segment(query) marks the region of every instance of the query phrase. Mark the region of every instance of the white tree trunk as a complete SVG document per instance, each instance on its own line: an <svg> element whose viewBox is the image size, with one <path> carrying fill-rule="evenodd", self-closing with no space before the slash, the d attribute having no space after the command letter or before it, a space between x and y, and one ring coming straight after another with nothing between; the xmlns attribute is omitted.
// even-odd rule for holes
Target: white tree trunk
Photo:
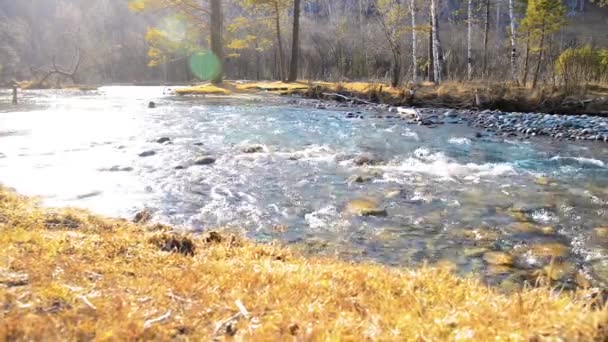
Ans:
<svg viewBox="0 0 608 342"><path fill-rule="evenodd" d="M467 80L471 82L473 72L472 59L472 25L473 17L472 19L473 5L473 0L468 0L468 17L467 40Z"/></svg>
<svg viewBox="0 0 608 342"><path fill-rule="evenodd" d="M435 82L439 84L442 82L442 65L441 46L439 34L439 28L437 15L437 11L436 0L431 0L431 16L432 26L433 46L434 68L434 72Z"/></svg>
<svg viewBox="0 0 608 342"><path fill-rule="evenodd" d="M417 51L417 43L416 20L416 11L415 0L411 0L410 5L411 14L412 34L412 56L413 78L413 82L418 82L418 74Z"/></svg>
<svg viewBox="0 0 608 342"><path fill-rule="evenodd" d="M510 58L512 78L513 78L514 82L518 83L517 70L517 58L516 35L516 21L514 11L514 0L509 0L509 15L510 19L511 43L511 54Z"/></svg>

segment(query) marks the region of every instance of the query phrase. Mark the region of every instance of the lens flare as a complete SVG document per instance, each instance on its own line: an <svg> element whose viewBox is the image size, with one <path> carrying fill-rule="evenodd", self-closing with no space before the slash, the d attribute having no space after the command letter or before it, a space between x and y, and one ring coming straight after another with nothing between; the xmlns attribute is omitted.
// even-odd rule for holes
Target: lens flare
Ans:
<svg viewBox="0 0 608 342"><path fill-rule="evenodd" d="M191 56L189 63L190 69L193 75L194 75L199 79L205 81L213 80L215 78L221 73L221 63L218 57L211 52L200 52Z"/></svg>
<svg viewBox="0 0 608 342"><path fill-rule="evenodd" d="M176 16L171 16L163 19L163 20L160 26L161 30L169 41L176 42L181 42L187 39L187 28L183 21L180 17Z"/></svg>

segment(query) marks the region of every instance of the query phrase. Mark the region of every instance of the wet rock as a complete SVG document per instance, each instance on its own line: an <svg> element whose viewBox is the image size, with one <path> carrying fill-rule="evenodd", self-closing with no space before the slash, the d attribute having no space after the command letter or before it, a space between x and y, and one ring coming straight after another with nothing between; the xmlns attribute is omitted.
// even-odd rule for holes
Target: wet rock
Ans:
<svg viewBox="0 0 608 342"><path fill-rule="evenodd" d="M471 248L464 248L463 252L466 257L478 257L482 256L489 251L487 250L489 249L482 247L475 247Z"/></svg>
<svg viewBox="0 0 608 342"><path fill-rule="evenodd" d="M250 146L246 146L241 149L242 152L245 153L249 154L258 153L264 152L264 146L260 145L248 145Z"/></svg>
<svg viewBox="0 0 608 342"><path fill-rule="evenodd" d="M535 183L538 185L545 186L549 185L550 181L549 178L545 177L538 177L535 179Z"/></svg>
<svg viewBox="0 0 608 342"><path fill-rule="evenodd" d="M603 239L608 238L608 227L598 227L593 229L593 232L596 237L601 238Z"/></svg>
<svg viewBox="0 0 608 342"><path fill-rule="evenodd" d="M184 170L185 168L184 166L180 165L177 166L173 169L178 170Z"/></svg>
<svg viewBox="0 0 608 342"><path fill-rule="evenodd" d="M554 281L565 279L573 279L576 275L576 266L569 262L553 262L548 265L544 266L542 270L542 276L545 276Z"/></svg>
<svg viewBox="0 0 608 342"><path fill-rule="evenodd" d="M156 142L160 144L166 144L172 141L171 140L171 139L167 137L161 137L163 138L159 138Z"/></svg>
<svg viewBox="0 0 608 342"><path fill-rule="evenodd" d="M352 215L361 216L387 216L387 211L383 208L381 208L377 202L373 200L369 199L357 199L348 203L345 208L345 212Z"/></svg>
<svg viewBox="0 0 608 342"><path fill-rule="evenodd" d="M149 241L152 244L156 246L161 250L166 252L177 253L182 254L188 256L193 256L196 249L194 243L190 237L182 235L172 234L163 234L152 237Z"/></svg>
<svg viewBox="0 0 608 342"><path fill-rule="evenodd" d="M145 224L152 220L153 215L151 211L149 209L144 209L136 214L133 220L134 223L139 224Z"/></svg>
<svg viewBox="0 0 608 342"><path fill-rule="evenodd" d="M396 198L401 196L403 195L403 191L401 190L390 190L392 191L388 191L385 195L385 198L390 199Z"/></svg>
<svg viewBox="0 0 608 342"><path fill-rule="evenodd" d="M92 191L92 192L81 194L77 196L76 195L76 199L82 200L84 199L93 198L91 197L96 197L102 194L102 192L100 191Z"/></svg>
<svg viewBox="0 0 608 342"><path fill-rule="evenodd" d="M494 265L509 266L513 265L514 259L512 256L506 253L502 252L488 252L483 255L483 257L484 261L491 265Z"/></svg>
<svg viewBox="0 0 608 342"><path fill-rule="evenodd" d="M508 274L512 273L513 269L510 265L492 264L488 264L486 267L486 273L491 276L496 276Z"/></svg>
<svg viewBox="0 0 608 342"><path fill-rule="evenodd" d="M353 163L358 166L372 165L376 165L378 164L382 161L372 154L367 153L358 156L354 158Z"/></svg>
<svg viewBox="0 0 608 342"><path fill-rule="evenodd" d="M454 110L449 110L444 113L444 117L453 118L454 118L458 117L458 113Z"/></svg>
<svg viewBox="0 0 608 342"><path fill-rule="evenodd" d="M152 109L156 108L156 103L152 101L151 100L148 104L148 108Z"/></svg>
<svg viewBox="0 0 608 342"><path fill-rule="evenodd" d="M113 166L110 168L106 169L102 169L99 171L116 172L130 172L134 170L132 167L127 167Z"/></svg>
<svg viewBox="0 0 608 342"><path fill-rule="evenodd" d="M559 258L567 256L569 254L570 248L560 243L549 243L532 245L527 249L526 254L533 256L540 257L555 258Z"/></svg>
<svg viewBox="0 0 608 342"><path fill-rule="evenodd" d="M370 181L374 178L372 176L368 175L352 175L354 176L350 176L347 181L349 184L358 183L365 183Z"/></svg>
<svg viewBox="0 0 608 342"><path fill-rule="evenodd" d="M156 152L152 150L148 151L145 151L139 154L139 157L148 157L156 155Z"/></svg>
<svg viewBox="0 0 608 342"><path fill-rule="evenodd" d="M217 160L213 157L207 156L195 160L194 165L201 166L205 166L214 164L216 161Z"/></svg>

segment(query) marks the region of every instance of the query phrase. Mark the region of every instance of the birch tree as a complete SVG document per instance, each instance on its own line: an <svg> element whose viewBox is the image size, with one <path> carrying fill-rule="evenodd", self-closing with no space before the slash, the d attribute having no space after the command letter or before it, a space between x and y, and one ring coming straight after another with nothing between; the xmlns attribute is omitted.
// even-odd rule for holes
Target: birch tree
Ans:
<svg viewBox="0 0 608 342"><path fill-rule="evenodd" d="M468 9L467 32L467 80L470 81L472 80L473 69L472 60L473 62L472 51L472 33L473 11L473 0L468 0Z"/></svg>
<svg viewBox="0 0 608 342"><path fill-rule="evenodd" d="M442 55L441 44L439 34L439 28L437 12L437 7L436 5L438 0L431 0L431 7L432 39L434 67L434 78L436 83L442 83L442 65L443 61Z"/></svg>
<svg viewBox="0 0 608 342"><path fill-rule="evenodd" d="M519 83L518 79L517 62L517 55L516 34L517 32L516 27L516 20L514 10L514 0L508 0L509 9L510 27L510 36L511 52L510 56L511 72L513 81L517 84Z"/></svg>
<svg viewBox="0 0 608 342"><path fill-rule="evenodd" d="M413 82L418 82L418 72L417 49L417 36L416 15L417 11L416 4L416 0L410 0L411 27L412 35L412 67L413 69L412 73L413 77Z"/></svg>
<svg viewBox="0 0 608 342"><path fill-rule="evenodd" d="M294 0L294 15L293 22L292 43L291 60L290 65L290 69L288 79L289 82L294 82L297 80L298 72L299 46L300 7L300 0Z"/></svg>

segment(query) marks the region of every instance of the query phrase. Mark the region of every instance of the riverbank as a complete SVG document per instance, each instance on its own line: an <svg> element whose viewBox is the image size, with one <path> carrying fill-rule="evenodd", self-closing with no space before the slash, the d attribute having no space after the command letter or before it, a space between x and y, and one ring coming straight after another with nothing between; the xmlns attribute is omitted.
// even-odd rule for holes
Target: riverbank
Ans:
<svg viewBox="0 0 608 342"><path fill-rule="evenodd" d="M558 88L546 86L534 89L502 83L480 82L474 83L447 82L440 85L424 82L399 88L395 88L383 83L365 82L299 82L291 83L277 82L227 81L219 87L207 85L177 88L179 95L198 94L229 94L233 92L254 91L270 92L285 95L298 95L308 98L327 100L349 101L412 107L487 110L496 110L508 112L567 114L586 114L608 116L608 87L597 85L588 87L587 91L577 94L569 94Z"/></svg>
<svg viewBox="0 0 608 342"><path fill-rule="evenodd" d="M291 249L271 244L258 244L227 233L210 232L202 235L186 235L175 232L171 227L130 223L125 220L103 218L79 209L50 209L41 207L33 200L2 187L0 191L0 246L2 262L0 269L0 297L2 301L0 336L7 340L74 339L194 339L231 336L244 338L273 339L295 336L307 340L362 338L382 339L473 340L501 339L522 340L556 337L572 340L601 340L607 337L606 326L608 311L601 308L597 289L563 293L543 287L505 295L472 279L456 278L447 268L399 269L372 264L353 264L330 258L303 257Z"/></svg>

